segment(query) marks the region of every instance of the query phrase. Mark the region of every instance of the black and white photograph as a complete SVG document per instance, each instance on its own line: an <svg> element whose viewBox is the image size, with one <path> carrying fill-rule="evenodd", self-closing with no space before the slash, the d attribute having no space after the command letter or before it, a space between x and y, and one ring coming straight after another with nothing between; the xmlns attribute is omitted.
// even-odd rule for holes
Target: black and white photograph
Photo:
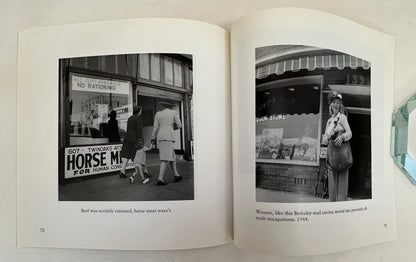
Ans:
<svg viewBox="0 0 416 262"><path fill-rule="evenodd" d="M276 45L256 48L255 53L256 101L255 105L256 125L256 143L255 147L256 157L256 202L297 203L349 201L372 198L371 139L371 63L353 55L319 47L299 45Z"/></svg>
<svg viewBox="0 0 416 262"><path fill-rule="evenodd" d="M59 179L59 201L149 201L194 200L193 126L193 64L192 55L186 54L152 53L139 54L121 54L67 58L59 59L59 122L58 126L59 138Z"/></svg>

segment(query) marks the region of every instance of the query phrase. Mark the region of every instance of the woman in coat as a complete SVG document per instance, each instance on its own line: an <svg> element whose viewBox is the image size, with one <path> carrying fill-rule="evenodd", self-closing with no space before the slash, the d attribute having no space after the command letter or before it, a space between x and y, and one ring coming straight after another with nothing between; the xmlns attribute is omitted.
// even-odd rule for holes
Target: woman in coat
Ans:
<svg viewBox="0 0 416 262"><path fill-rule="evenodd" d="M346 116L344 113L344 109L342 101L342 95L334 91L328 95L329 110L331 117L328 119L325 132L322 140L322 144L327 145L332 142L335 147L339 147L344 143L348 142L352 138L352 133ZM330 201L346 201L348 194L348 178L349 166L343 170L337 170L328 163L328 159L332 156L327 155L328 177L328 188ZM330 154L329 149L327 154Z"/></svg>
<svg viewBox="0 0 416 262"><path fill-rule="evenodd" d="M155 114L154 125L152 135L152 143L155 143L157 141L159 152L161 162L159 175L157 185L167 185L163 178L167 166L169 163L174 173L174 181L177 182L181 181L182 177L178 173L176 166L176 156L174 150L174 130L181 129L181 122L179 118L178 112L171 109L175 104L168 102L159 102L159 104L165 108Z"/></svg>
<svg viewBox="0 0 416 262"><path fill-rule="evenodd" d="M137 151L140 154L144 147L143 130L141 114L141 110L142 110L140 106L135 105L133 108L133 115L128 118L127 124L127 128L121 151L120 153L122 158L122 168L119 175L120 178L128 178L125 172L129 159L134 163ZM139 172L142 179L142 183L146 184L149 180L147 173L148 173L144 161L136 159L135 168L137 167ZM130 179L130 183L134 183L133 182L136 171Z"/></svg>

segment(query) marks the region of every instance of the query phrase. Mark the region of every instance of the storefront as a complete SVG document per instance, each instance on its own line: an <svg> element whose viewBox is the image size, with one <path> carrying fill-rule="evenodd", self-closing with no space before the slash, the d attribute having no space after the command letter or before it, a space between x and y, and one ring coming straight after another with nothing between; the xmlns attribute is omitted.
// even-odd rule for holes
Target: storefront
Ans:
<svg viewBox="0 0 416 262"><path fill-rule="evenodd" d="M158 102L168 100L176 104L173 110L178 111L183 125L182 129L175 131L175 151L188 160L191 159L192 122L192 60L190 55L164 54L130 54L124 55L60 59L59 138L59 178L61 185L69 179L117 171L121 169L121 158L119 153L126 130L128 117L132 115L133 105L138 104L142 106L143 133L146 145L150 145L151 135L153 128L154 115L161 109ZM118 125L114 130L109 121L111 112L115 113ZM116 135L110 133L119 131ZM153 151L157 153L157 146Z"/></svg>
<svg viewBox="0 0 416 262"><path fill-rule="evenodd" d="M327 96L328 92L337 91L342 93L345 107L348 114L348 119L354 136L350 141L354 159L354 164L350 171L350 182L349 193L352 198L371 198L371 156L370 63L356 57L331 50L305 46L272 46L256 49L256 187L314 195L320 196L324 193L324 176L327 170L326 163L326 148L321 146L321 139L324 132L329 115Z"/></svg>

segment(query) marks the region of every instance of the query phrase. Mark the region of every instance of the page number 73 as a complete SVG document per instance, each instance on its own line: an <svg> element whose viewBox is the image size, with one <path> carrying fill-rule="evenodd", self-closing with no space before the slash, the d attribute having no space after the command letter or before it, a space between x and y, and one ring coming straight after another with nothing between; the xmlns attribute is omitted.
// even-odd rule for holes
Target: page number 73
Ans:
<svg viewBox="0 0 416 262"><path fill-rule="evenodd" d="M386 224L384 224L384 228L387 228L389 226Z"/></svg>
<svg viewBox="0 0 416 262"><path fill-rule="evenodd" d="M45 232L45 228L41 227L40 230L41 233L44 233Z"/></svg>

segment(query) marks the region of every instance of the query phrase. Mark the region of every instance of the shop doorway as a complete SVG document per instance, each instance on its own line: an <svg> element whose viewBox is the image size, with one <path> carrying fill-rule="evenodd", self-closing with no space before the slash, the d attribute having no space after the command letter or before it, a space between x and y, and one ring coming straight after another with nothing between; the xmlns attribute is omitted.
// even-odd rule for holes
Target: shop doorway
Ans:
<svg viewBox="0 0 416 262"><path fill-rule="evenodd" d="M350 143L354 162L349 172L349 196L353 199L367 199L371 198L371 184L372 180L371 173L371 114L349 113L348 116L348 121L353 134Z"/></svg>
<svg viewBox="0 0 416 262"><path fill-rule="evenodd" d="M138 95L137 100L142 106L143 133L145 144L148 145L150 144L153 128L155 114L164 108L158 103L167 99L155 97L146 96ZM183 139L182 131L180 131L184 129L174 130L175 141L174 148L176 152L182 154L184 150L183 147ZM176 105L171 109L178 112L181 122L183 122L182 117L182 101L179 101L170 99L170 102L172 102Z"/></svg>

